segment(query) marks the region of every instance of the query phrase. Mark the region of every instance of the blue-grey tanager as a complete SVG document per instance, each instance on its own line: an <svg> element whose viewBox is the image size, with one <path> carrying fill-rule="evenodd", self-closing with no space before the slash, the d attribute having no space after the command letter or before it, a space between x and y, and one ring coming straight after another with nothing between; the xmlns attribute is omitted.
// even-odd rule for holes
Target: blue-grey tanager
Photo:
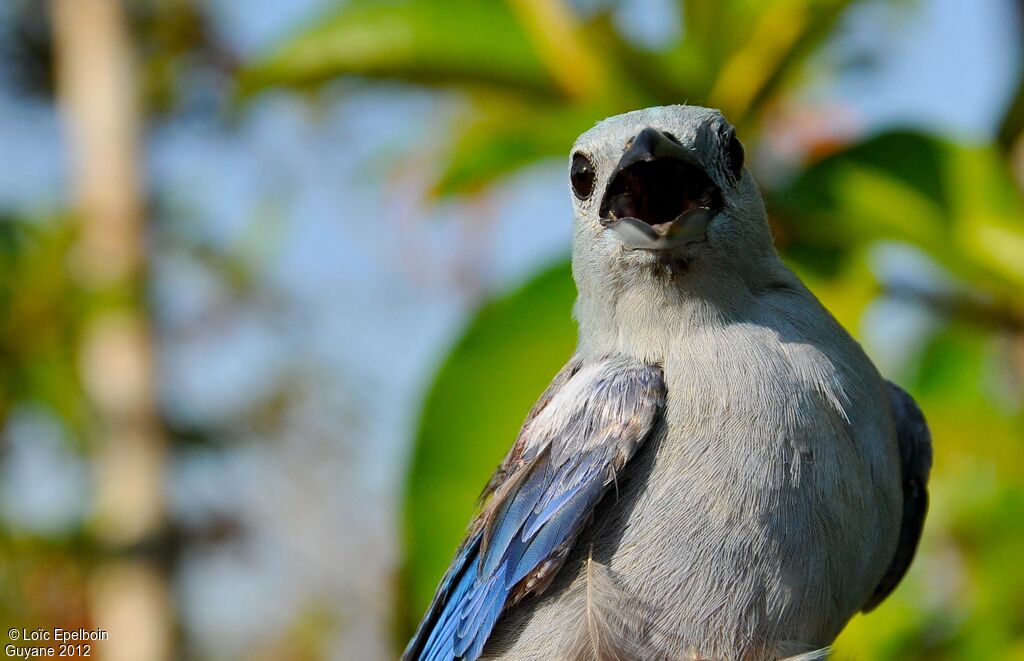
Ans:
<svg viewBox="0 0 1024 661"><path fill-rule="evenodd" d="M923 415L905 391L883 380L861 348L780 259L774 248L761 195L748 170L734 129L718 111L698 107L672 106L637 111L605 120L580 137L572 151L569 173L574 207L573 271L579 294L574 312L579 324L578 349L529 413L518 438L486 489L486 497L403 658L413 660L494 659L774 659L808 653L830 644L855 612L870 610L891 592L911 563L924 521L932 446Z"/></svg>

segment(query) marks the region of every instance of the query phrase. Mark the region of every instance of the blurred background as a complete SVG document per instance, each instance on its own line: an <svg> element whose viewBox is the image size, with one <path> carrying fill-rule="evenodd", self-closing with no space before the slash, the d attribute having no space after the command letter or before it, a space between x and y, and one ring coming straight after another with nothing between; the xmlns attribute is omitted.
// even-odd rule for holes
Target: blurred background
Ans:
<svg viewBox="0 0 1024 661"><path fill-rule="evenodd" d="M1024 4L1017 0L392 0L3 0L0 11L0 640L10 628L104 628L111 638L94 646L93 657L130 661L181 659L396 659L461 536L479 491L511 442L527 409L574 348L566 156L575 136L606 115L679 101L719 107L735 122L766 197L777 243L786 260L862 343L885 375L909 388L929 417L935 441L932 506L918 558L899 590L872 615L856 617L835 646L838 659L1024 659L1024 29Z"/></svg>

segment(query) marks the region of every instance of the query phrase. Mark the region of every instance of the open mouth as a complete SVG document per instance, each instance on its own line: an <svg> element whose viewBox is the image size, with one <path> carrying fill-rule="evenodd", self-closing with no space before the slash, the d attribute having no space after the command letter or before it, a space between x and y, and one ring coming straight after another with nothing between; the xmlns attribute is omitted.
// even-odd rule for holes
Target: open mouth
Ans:
<svg viewBox="0 0 1024 661"><path fill-rule="evenodd" d="M634 249L668 249L703 239L707 223L721 205L721 193L695 157L670 137L652 128L646 128L635 138L623 156L607 187L599 212L602 223L616 231L628 247Z"/></svg>
<svg viewBox="0 0 1024 661"><path fill-rule="evenodd" d="M630 217L640 220L655 228L666 223L670 223L689 210L702 208L710 210L717 205L718 189L703 170L697 166L669 158L662 158L655 160L638 162L619 171L609 186L602 204L601 217L612 220Z"/></svg>

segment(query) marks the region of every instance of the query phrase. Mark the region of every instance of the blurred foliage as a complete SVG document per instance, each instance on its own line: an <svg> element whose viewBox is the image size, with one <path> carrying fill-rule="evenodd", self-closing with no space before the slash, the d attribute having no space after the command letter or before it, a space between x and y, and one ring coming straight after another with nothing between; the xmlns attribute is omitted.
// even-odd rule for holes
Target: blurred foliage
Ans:
<svg viewBox="0 0 1024 661"><path fill-rule="evenodd" d="M1024 226L1024 204L1009 165L994 148L958 145L935 136L896 130L866 139L805 168L790 184L770 192L769 207L787 219L785 246L795 244L833 254L884 238L917 246L951 274L961 277L975 289L1021 312L1020 294L1024 286Z"/></svg>
<svg viewBox="0 0 1024 661"><path fill-rule="evenodd" d="M288 42L280 51L243 74L243 87L249 91L278 83L302 87L324 82L345 71L426 83L487 86L550 94L556 90L527 35L514 20L514 15L505 3L483 3L471 0L445 2L418 2L396 7L395 3L353 2L311 31ZM483 25L491 26L489 30L480 30Z"/></svg>
<svg viewBox="0 0 1024 661"><path fill-rule="evenodd" d="M192 99L185 91L187 78L199 69L226 77L232 75L238 66L237 59L220 41L209 24L209 19L201 0L133 0L125 4L132 35L141 46L137 61L139 80L142 84L141 103L147 114L157 117L169 114L179 106L188 104ZM25 95L49 99L54 96L55 79L54 46L50 29L47 3L36 0L9 0L9 6L4 9L6 21L0 21L0 55L4 60L4 73L10 76L15 89Z"/></svg>
<svg viewBox="0 0 1024 661"><path fill-rule="evenodd" d="M240 93L247 95L271 85L307 89L343 76L405 81L454 91L471 101L471 109L451 124L450 152L434 173L434 194L444 196L476 191L502 175L546 157L562 156L578 135L600 118L634 108L689 100L719 107L737 124L750 132L761 122L760 109L779 91L799 81L806 54L826 36L850 0L794 0L771 3L701 0L681 4L688 37L660 50L638 49L617 32L608 13L596 12L583 19L558 2L534 0L482 3L469 0L394 0L387 2L357 0L347 3L240 73Z"/></svg>
<svg viewBox="0 0 1024 661"><path fill-rule="evenodd" d="M95 522L95 490L88 480L99 472L105 431L83 388L82 355L89 320L100 310L132 308L145 322L153 306L147 291L121 286L99 290L85 286L80 214L70 209L31 216L0 209L0 623L28 628L95 627L88 586L92 571L115 557L152 559L172 573L184 551L237 540L240 528L230 512L170 524L160 534L129 548L116 548L100 539ZM124 3L131 37L140 45L133 62L143 114L153 122L196 105L195 82L198 73L209 82L234 71L234 59L210 28L205 5L198 0L136 0ZM0 92L16 98L4 100L4 112L26 100L44 123L55 106L55 42L48 2L13 0L0 8ZM28 513L19 513L4 499L26 465L7 461L33 444L46 447L52 439L62 446L52 450L68 466L55 466L42 503L27 495ZM158 424L177 450L188 444L225 445L227 421L173 420L166 411L156 411ZM197 255L212 276L236 285L245 279L244 264L208 250ZM71 159L61 174L68 198L33 201L32 209L59 208L75 196L80 164ZM53 493L60 495L67 474L85 477L68 491L87 500L79 510L58 512L54 523ZM153 227L153 252L201 253L163 228ZM259 406L263 419L248 410L237 414L249 424L230 427L236 436L275 424L267 407ZM15 428L27 419L35 427L14 440ZM153 204L150 217L171 217ZM103 128L115 134L124 127L107 124ZM231 302L243 305L248 301L237 295ZM48 144L39 146L46 162ZM9 169L23 166L8 158ZM120 365L109 365L109 373L116 374Z"/></svg>
<svg viewBox="0 0 1024 661"><path fill-rule="evenodd" d="M0 621L6 624L16 623L25 628L48 627L55 622L68 629L91 626L87 605L87 569L91 567L91 553L82 545L82 537L77 530L64 538L50 539L24 534L11 534L0 526L0 583ZM7 625L0 628L0 645L16 642L9 638Z"/></svg>
<svg viewBox="0 0 1024 661"><path fill-rule="evenodd" d="M853 138L846 144L807 145L805 162L789 177L765 176L767 201L781 252L842 322L854 331L879 301L895 301L927 310L930 325L918 354L903 361L904 383L919 399L935 431L936 461L932 490L934 503L917 563L898 591L876 613L856 619L836 644L839 658L936 659L1024 658L1024 575L1016 558L1024 557L1024 481L1024 420L1021 395L1024 378L1024 199L1009 156L1020 147L1022 80L991 145L958 143L949 137L902 130ZM550 156L563 156L578 134L604 116L643 106L685 101L718 107L737 124L757 167L767 167L757 155L765 125L800 121L784 112L811 73L830 74L828 62L814 57L854 2L831 0L692 0L680 2L681 37L656 49L630 44L603 10L581 14L560 3L525 0L489 3L406 0L383 3L356 0L346 4L241 74L243 95L273 85L308 90L341 77L413 82L455 94L467 102L449 128L448 152L433 174L432 194L446 196L477 192L509 172ZM517 291L484 305L450 353L425 402L406 493L405 628L416 623L463 532L479 489L511 443L530 404L569 355L575 340L570 314L574 291L565 265L546 271ZM923 284L888 277L871 265L876 248L896 243L920 254L943 276Z"/></svg>
<svg viewBox="0 0 1024 661"><path fill-rule="evenodd" d="M86 407L77 376L77 358L75 350L84 314L84 300L79 289L67 274L65 263L72 235L67 225L43 222L31 222L12 217L0 218L0 363L4 368L0 373L0 421L5 420L12 407L20 401L34 401L48 407L73 428L80 430L85 421Z"/></svg>
<svg viewBox="0 0 1024 661"><path fill-rule="evenodd" d="M54 220L30 221L16 217L0 217L0 397L0 423L6 422L14 408L28 403L53 413L67 428L66 438L81 450L85 437L82 433L89 420L85 398L77 376L77 355L78 339L85 314L85 297L66 272L65 263L73 235L66 224ZM60 535L44 536L13 529L0 520L0 622L24 621L27 628L51 622L68 622L68 626L86 626L83 559L88 556L81 529L64 530ZM0 460L6 450L0 435Z"/></svg>
<svg viewBox="0 0 1024 661"><path fill-rule="evenodd" d="M37 96L52 96L54 86L53 61L53 50L46 12L46 4L32 0L12 0L6 9L11 15L11 20L4 22L0 21L0 53L9 67L8 71L15 86L28 95Z"/></svg>

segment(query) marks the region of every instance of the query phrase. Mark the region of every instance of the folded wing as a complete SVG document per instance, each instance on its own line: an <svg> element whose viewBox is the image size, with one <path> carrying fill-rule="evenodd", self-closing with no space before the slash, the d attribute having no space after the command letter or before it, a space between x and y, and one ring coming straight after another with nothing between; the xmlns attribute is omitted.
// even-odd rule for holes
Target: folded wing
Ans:
<svg viewBox="0 0 1024 661"><path fill-rule="evenodd" d="M903 504L900 534L896 551L889 567L879 584L862 610L868 612L874 609L894 590L908 570L917 548L922 532L928 505L927 483L932 463L932 446L930 432L923 414L913 398L898 386L890 382L888 386L891 406L895 420L901 465Z"/></svg>
<svg viewBox="0 0 1024 661"><path fill-rule="evenodd" d="M419 628L402 658L409 661L472 661L479 656L501 612L530 592L542 592L554 577L582 527L586 525L597 502L654 428L665 403L665 390L660 367L621 357L587 361L576 357L562 370L530 413L512 449L489 483L482 510L472 523Z"/></svg>

